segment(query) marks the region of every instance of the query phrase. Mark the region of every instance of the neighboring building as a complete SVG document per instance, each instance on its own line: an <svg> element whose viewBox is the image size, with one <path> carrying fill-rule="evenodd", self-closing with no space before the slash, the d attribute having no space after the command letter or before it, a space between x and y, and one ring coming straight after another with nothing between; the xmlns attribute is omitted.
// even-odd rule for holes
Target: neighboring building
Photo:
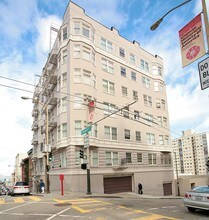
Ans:
<svg viewBox="0 0 209 220"><path fill-rule="evenodd" d="M58 35L44 68L39 82L36 86L33 99L34 105L32 115L34 119L32 129L34 133L32 142L33 146L33 157L36 180L44 179L46 182L46 160L45 145L49 143L52 149L52 155L51 168L49 172L50 180L50 191L60 190L60 174L64 174L64 190L69 191L86 191L86 170L81 170L81 163L86 162L86 154L90 166L91 174L91 192L108 193L130 191L138 192L138 182L142 183L144 193L148 194L165 195L173 194L173 168L171 158L171 152L166 91L166 86L164 80L163 61L159 56L153 55L141 48L139 43L135 41L131 42L120 36L118 31L114 28L109 29L86 15L83 9L70 1L65 13L62 26L58 31ZM90 148L84 148L84 138L80 131L90 124L93 122L89 136ZM79 157L80 150L84 150L84 161Z"/></svg>
<svg viewBox="0 0 209 220"><path fill-rule="evenodd" d="M14 182L21 181L22 181L22 160L28 157L28 155L24 153L18 153L15 159L15 163L14 176Z"/></svg>
<svg viewBox="0 0 209 220"><path fill-rule="evenodd" d="M174 154L174 159L173 163L175 172L176 175L176 169L178 173L178 174L197 175L205 175L208 173L206 165L207 160L208 162L209 133L204 132L202 133L194 133L192 130L182 131L182 135L180 138L174 139L172 141L172 146Z"/></svg>

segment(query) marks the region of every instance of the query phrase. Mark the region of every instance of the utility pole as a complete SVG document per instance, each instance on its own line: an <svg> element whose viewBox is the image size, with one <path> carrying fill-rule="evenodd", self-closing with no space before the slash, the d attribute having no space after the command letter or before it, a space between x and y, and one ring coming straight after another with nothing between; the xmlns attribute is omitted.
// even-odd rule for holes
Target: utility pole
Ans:
<svg viewBox="0 0 209 220"><path fill-rule="evenodd" d="M176 171L177 185L177 190L178 194L176 195L180 196L179 182L178 173L177 163L176 152L174 152L175 158L175 163Z"/></svg>

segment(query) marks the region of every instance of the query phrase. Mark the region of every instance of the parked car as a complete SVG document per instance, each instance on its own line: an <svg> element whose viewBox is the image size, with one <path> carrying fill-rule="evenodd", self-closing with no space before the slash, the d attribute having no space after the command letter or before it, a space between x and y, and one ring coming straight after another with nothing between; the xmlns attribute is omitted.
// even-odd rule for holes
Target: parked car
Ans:
<svg viewBox="0 0 209 220"><path fill-rule="evenodd" d="M209 210L209 186L198 186L200 187L195 187L193 190L186 192L184 199L183 199L185 207L187 207L190 212L195 212L196 208L197 209Z"/></svg>
<svg viewBox="0 0 209 220"><path fill-rule="evenodd" d="M0 186L0 195L6 195L7 194L7 190L5 186Z"/></svg>
<svg viewBox="0 0 209 220"><path fill-rule="evenodd" d="M18 181L19 182L16 182L11 191L11 196L14 196L18 194L30 195L30 188L28 182L24 182L26 181L22 182Z"/></svg>

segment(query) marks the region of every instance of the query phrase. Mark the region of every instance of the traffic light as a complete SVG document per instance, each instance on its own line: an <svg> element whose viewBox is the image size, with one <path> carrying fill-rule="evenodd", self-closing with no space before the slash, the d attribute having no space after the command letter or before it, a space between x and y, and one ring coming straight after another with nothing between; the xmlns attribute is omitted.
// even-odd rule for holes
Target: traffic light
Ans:
<svg viewBox="0 0 209 220"><path fill-rule="evenodd" d="M84 151L82 150L80 150L80 158L84 158Z"/></svg>
<svg viewBox="0 0 209 220"><path fill-rule="evenodd" d="M81 169L87 170L85 169L87 169L87 165L88 164L85 163L81 164Z"/></svg>
<svg viewBox="0 0 209 220"><path fill-rule="evenodd" d="M50 163L52 160L52 153L50 152L48 156L48 159Z"/></svg>

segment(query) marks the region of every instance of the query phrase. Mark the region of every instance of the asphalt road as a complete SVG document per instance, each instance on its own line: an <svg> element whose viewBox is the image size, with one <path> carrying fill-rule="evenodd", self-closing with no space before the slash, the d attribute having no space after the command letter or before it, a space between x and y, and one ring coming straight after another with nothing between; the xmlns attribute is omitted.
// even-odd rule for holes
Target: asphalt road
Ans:
<svg viewBox="0 0 209 220"><path fill-rule="evenodd" d="M10 197L12 196L0 196L0 220L54 220L80 219L111 220L115 220L119 219L126 220L165 220L172 219L199 220L209 219L209 212L205 211L198 211L195 213L189 213L187 209L184 206L181 198L144 198L134 194L100 195L94 195L90 196L79 194L61 196L57 194L47 194L43 195L21 196Z"/></svg>

